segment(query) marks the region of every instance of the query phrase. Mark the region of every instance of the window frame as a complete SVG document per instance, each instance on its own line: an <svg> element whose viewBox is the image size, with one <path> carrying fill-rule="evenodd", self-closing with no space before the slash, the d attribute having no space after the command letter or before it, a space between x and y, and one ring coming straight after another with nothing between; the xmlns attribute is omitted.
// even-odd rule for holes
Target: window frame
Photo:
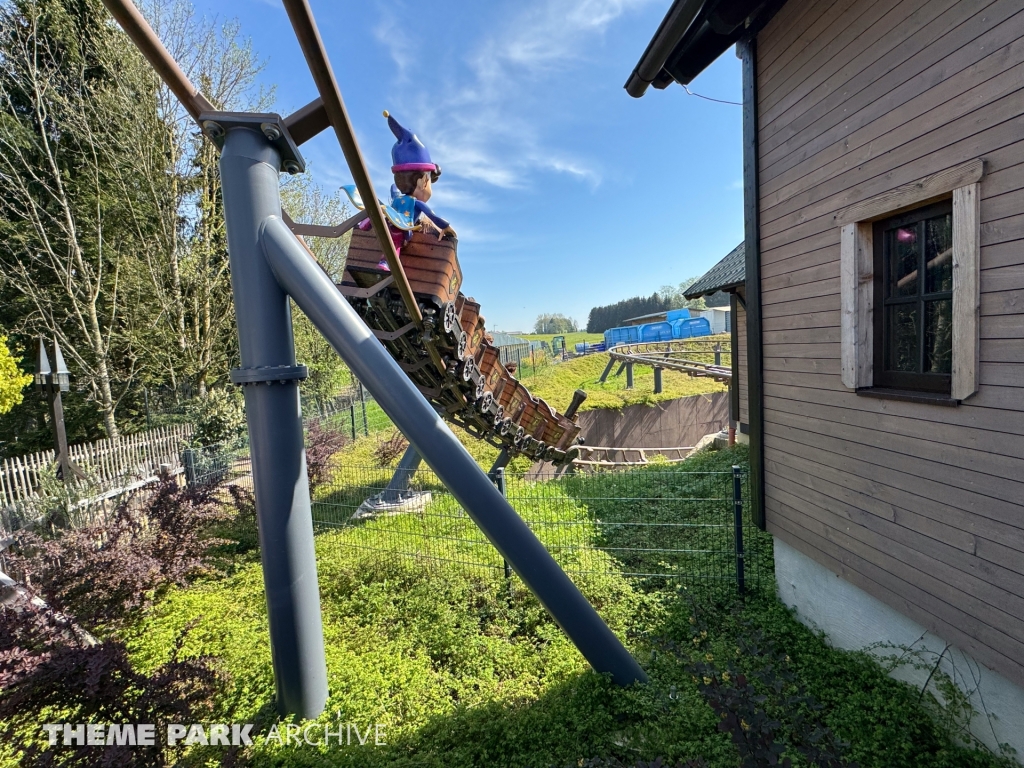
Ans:
<svg viewBox="0 0 1024 768"><path fill-rule="evenodd" d="M954 406L978 391L980 344L980 181L984 175L984 160L977 159L931 175L853 204L837 212L832 219L840 229L840 322L841 358L840 377L844 386L863 395ZM876 381L874 316L875 306L874 223L951 198L953 215L952 368L949 394L939 394L916 390L902 390L885 387Z"/></svg>
<svg viewBox="0 0 1024 768"><path fill-rule="evenodd" d="M947 199L873 222L873 268L874 306L879 308L872 318L873 334L873 369L872 386L910 392L929 392L950 396L953 373L941 374L887 370L886 357L888 350L887 318L886 307L901 304L914 304L920 309L916 344L919 364L923 362L926 328L926 316L923 310L928 301L947 300L952 304L953 290L925 294L927 269L921 270L927 256L923 238L919 261L919 290L915 296L895 300L885 295L892 263L891 258L885 252L884 232L913 224L920 225L923 221L945 215L953 216L952 198L951 194ZM952 355L952 337L949 350Z"/></svg>

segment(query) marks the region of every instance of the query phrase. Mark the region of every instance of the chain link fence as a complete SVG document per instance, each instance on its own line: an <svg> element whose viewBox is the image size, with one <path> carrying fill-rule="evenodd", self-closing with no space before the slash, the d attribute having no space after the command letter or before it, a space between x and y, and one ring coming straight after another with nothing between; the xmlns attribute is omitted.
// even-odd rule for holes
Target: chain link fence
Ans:
<svg viewBox="0 0 1024 768"><path fill-rule="evenodd" d="M739 589L759 587L770 570L771 549L766 534L754 526L750 510L749 475L740 466L728 471L686 471L685 464L549 476L501 471L496 482L501 491L569 576L587 577L612 573L627 577L636 587L649 590L696 582L730 584ZM372 552L381 558L409 558L425 569L457 567L484 575L502 572L511 579L516 578L478 527L431 470L426 468L408 472L388 468L342 465L313 493L312 514L317 531L337 531L336 545ZM190 477L190 482L215 482L252 488L251 468L247 454L224 455Z"/></svg>

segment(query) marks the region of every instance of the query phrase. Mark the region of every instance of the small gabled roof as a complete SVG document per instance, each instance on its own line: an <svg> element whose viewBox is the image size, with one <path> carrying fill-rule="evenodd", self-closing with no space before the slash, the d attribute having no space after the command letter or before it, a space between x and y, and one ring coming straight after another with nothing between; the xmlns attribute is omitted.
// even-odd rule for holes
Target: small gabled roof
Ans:
<svg viewBox="0 0 1024 768"><path fill-rule="evenodd" d="M645 320L662 317L666 316L668 310L663 310L663 311L646 314L626 319L622 322L626 323L630 323L639 320Z"/></svg>
<svg viewBox="0 0 1024 768"><path fill-rule="evenodd" d="M745 284L745 246L743 241L705 274L691 285L686 291L684 295L686 299L693 299L720 291L734 289Z"/></svg>

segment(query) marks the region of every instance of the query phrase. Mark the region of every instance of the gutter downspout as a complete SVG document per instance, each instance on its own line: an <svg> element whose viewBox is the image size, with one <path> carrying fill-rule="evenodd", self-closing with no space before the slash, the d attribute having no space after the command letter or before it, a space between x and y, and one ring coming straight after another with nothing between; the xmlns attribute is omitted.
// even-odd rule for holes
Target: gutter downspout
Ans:
<svg viewBox="0 0 1024 768"><path fill-rule="evenodd" d="M763 531L766 526L764 498L763 378L762 315L759 234L758 120L757 107L756 35L737 42L737 55L742 60L743 122L743 159L746 278L746 303L748 355L749 439L752 513L755 522Z"/></svg>
<svg viewBox="0 0 1024 768"><path fill-rule="evenodd" d="M705 0L676 0L666 15L644 53L623 87L631 97L638 98L642 97L651 83L656 79L674 49L691 25L704 5Z"/></svg>

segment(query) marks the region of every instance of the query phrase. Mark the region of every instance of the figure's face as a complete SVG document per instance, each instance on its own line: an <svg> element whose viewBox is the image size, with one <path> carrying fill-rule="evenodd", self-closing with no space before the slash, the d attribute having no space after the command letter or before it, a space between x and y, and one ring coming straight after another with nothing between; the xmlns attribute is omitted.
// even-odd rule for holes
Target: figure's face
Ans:
<svg viewBox="0 0 1024 768"><path fill-rule="evenodd" d="M418 179L416 188L412 195L414 198L422 202L428 202L432 194L432 188L430 174L425 174Z"/></svg>

